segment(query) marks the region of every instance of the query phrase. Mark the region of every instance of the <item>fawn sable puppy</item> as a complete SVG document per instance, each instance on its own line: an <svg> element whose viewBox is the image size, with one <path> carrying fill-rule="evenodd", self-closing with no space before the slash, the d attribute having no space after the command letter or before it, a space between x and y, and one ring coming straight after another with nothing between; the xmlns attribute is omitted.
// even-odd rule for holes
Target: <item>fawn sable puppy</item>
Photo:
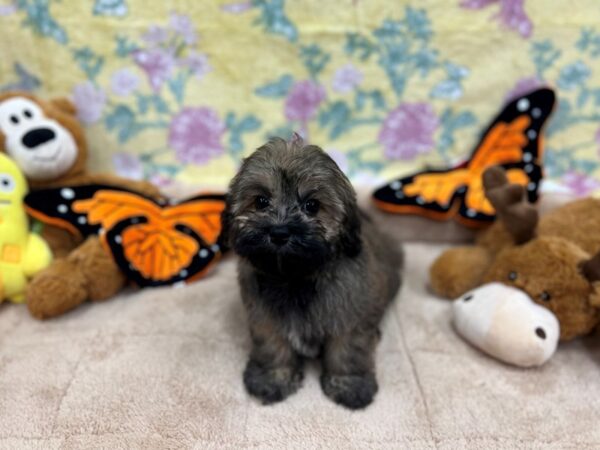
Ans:
<svg viewBox="0 0 600 450"><path fill-rule="evenodd" d="M331 158L315 145L304 146L300 140L290 143L276 137L247 158L231 183L223 216L224 241L239 255L239 279L243 301L248 313L252 348L243 379L248 392L266 403L281 401L298 389L303 377L303 358L321 357L323 369L321 384L324 393L336 402L352 409L362 408L370 404L378 388L374 370L374 351L379 338L378 326L386 307L399 289L402 258L399 246L378 230L370 220L357 206L355 193L349 181Z"/></svg>

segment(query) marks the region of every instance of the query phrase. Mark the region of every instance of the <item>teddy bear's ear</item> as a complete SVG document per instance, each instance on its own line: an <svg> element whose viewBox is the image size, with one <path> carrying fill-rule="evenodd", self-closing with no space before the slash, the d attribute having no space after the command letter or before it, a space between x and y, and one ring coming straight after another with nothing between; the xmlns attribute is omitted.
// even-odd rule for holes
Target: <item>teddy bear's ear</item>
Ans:
<svg viewBox="0 0 600 450"><path fill-rule="evenodd" d="M65 97L59 97L50 100L51 105L70 115L76 115L76 107L72 101Z"/></svg>

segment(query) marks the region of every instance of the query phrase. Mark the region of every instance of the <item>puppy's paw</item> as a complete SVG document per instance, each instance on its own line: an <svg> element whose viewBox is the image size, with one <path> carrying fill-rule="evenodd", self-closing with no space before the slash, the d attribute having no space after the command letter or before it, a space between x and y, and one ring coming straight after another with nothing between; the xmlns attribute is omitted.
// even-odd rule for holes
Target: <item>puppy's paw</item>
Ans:
<svg viewBox="0 0 600 450"><path fill-rule="evenodd" d="M370 373L362 375L334 375L325 373L321 377L321 386L324 393L335 402L350 409L362 409L369 405L372 401L378 389L378 386L374 374Z"/></svg>
<svg viewBox="0 0 600 450"><path fill-rule="evenodd" d="M243 375L245 387L250 394L260 399L265 404L269 404L281 401L298 390L301 385L303 377L302 371L293 367L284 366L266 369L253 360L249 360Z"/></svg>

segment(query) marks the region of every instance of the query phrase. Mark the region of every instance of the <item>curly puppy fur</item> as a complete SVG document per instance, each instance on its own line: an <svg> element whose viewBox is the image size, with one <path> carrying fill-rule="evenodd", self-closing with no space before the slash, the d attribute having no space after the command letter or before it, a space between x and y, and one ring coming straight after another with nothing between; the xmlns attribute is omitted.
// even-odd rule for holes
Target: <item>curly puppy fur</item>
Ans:
<svg viewBox="0 0 600 450"><path fill-rule="evenodd" d="M368 217L357 206L355 193L349 181L330 157L316 146L303 146L300 141L289 143L281 139L273 139L247 158L231 183L223 216L224 240L240 256L239 277L243 302L247 310L253 347L243 377L248 392L266 403L281 401L298 389L303 379L303 359L320 357L322 364L321 386L325 394L338 403L352 409L363 408L371 402L378 389L374 365L374 351L379 338L379 324L386 308L399 289L402 254L399 246L378 230Z"/></svg>

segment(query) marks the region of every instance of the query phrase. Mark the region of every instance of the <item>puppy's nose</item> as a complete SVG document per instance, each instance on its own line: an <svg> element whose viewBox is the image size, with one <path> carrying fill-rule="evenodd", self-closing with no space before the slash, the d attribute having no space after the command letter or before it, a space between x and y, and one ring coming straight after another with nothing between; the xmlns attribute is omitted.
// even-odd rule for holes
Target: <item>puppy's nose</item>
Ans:
<svg viewBox="0 0 600 450"><path fill-rule="evenodd" d="M269 235L272 242L277 245L282 245L286 243L289 239L290 235L290 230L287 226L283 225L279 225L271 227Z"/></svg>
<svg viewBox="0 0 600 450"><path fill-rule="evenodd" d="M55 138L55 134L54 131L48 128L38 128L30 131L25 134L22 139L22 142L24 146L30 149L33 149L38 146Z"/></svg>

